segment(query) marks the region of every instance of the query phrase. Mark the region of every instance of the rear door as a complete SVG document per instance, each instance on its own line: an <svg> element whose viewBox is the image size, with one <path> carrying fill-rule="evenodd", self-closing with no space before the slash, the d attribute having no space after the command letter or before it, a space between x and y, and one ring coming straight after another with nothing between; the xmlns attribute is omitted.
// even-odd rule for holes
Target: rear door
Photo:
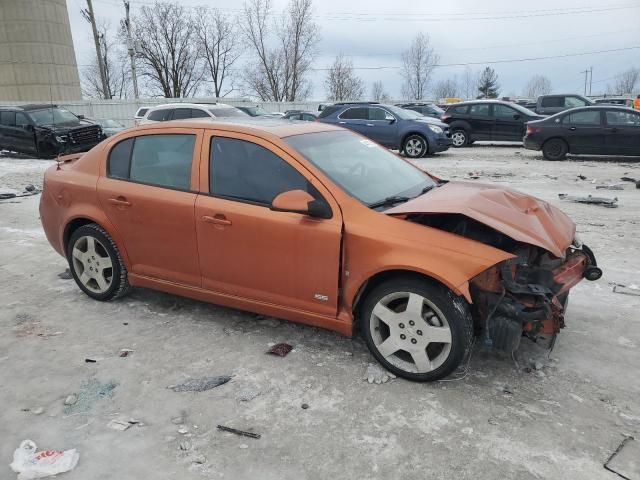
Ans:
<svg viewBox="0 0 640 480"><path fill-rule="evenodd" d="M345 127L362 134L366 135L368 119L368 107L350 107L338 115L338 125Z"/></svg>
<svg viewBox="0 0 640 480"><path fill-rule="evenodd" d="M342 219L339 207L326 189L291 156L266 140L246 134L226 132L208 132L203 143L200 190L195 209L199 253L203 288L248 300L330 316L337 315ZM330 219L313 218L297 213L272 211L269 207L276 194L295 189L305 190L317 199L325 201L333 211Z"/></svg>
<svg viewBox="0 0 640 480"><path fill-rule="evenodd" d="M489 103L477 103L470 106L467 120L471 126L472 131L470 133L473 140L492 140L494 119L491 115Z"/></svg>
<svg viewBox="0 0 640 480"><path fill-rule="evenodd" d="M495 120L492 138L494 140L517 141L522 141L524 134L524 121L520 112L509 106L500 104L493 104L493 116Z"/></svg>
<svg viewBox="0 0 640 480"><path fill-rule="evenodd" d="M569 149L570 153L600 154L604 152L605 144L605 134L602 122L601 110L579 110L564 116L562 120L562 125L565 137L569 145Z"/></svg>
<svg viewBox="0 0 640 480"><path fill-rule="evenodd" d="M98 181L98 196L102 207L122 238L130 261L132 273L190 286L200 286L201 280L198 259L194 210L198 187L200 150L202 130L178 128L159 130L143 130L141 135L132 135L116 144L111 148L101 176Z"/></svg>
<svg viewBox="0 0 640 480"><path fill-rule="evenodd" d="M616 110L605 110L605 153L608 154L633 155L640 155L640 114L631 110Z"/></svg>
<svg viewBox="0 0 640 480"><path fill-rule="evenodd" d="M365 132L366 136L379 143L388 147L391 146L397 146L398 142L397 139L398 123L394 115L393 115L385 109L378 107L368 107L369 121L365 124L367 128Z"/></svg>

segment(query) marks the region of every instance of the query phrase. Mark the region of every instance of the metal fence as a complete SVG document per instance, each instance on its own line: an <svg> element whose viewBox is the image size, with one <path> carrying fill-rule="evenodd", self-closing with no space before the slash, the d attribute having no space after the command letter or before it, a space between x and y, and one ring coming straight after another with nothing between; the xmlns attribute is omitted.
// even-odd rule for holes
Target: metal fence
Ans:
<svg viewBox="0 0 640 480"><path fill-rule="evenodd" d="M77 114L81 114L88 118L103 119L113 119L127 126L133 126L133 118L137 110L141 107L151 107L162 104L173 103L208 103L215 102L216 98L148 98L133 100L86 100L53 102ZM244 99L230 99L224 98L219 100L222 103L237 106L251 106L260 105L266 110L272 112L284 112L288 110L297 109L317 112L320 102L254 102ZM0 102L0 104L9 105L32 103L47 103L45 102Z"/></svg>

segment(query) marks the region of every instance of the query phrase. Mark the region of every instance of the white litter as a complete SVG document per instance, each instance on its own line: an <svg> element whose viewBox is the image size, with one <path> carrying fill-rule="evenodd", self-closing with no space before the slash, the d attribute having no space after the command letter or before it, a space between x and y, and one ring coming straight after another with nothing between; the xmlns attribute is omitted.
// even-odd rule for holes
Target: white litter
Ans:
<svg viewBox="0 0 640 480"><path fill-rule="evenodd" d="M79 453L74 449L65 451L45 450L36 453L36 444L30 440L24 440L14 452L13 462L10 464L10 468L18 474L17 480L29 480L43 478L70 471L75 468L79 460Z"/></svg>

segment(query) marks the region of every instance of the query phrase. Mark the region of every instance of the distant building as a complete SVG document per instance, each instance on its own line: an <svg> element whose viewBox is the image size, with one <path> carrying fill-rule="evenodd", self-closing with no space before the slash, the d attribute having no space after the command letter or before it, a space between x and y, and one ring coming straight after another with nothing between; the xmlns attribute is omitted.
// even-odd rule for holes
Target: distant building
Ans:
<svg viewBox="0 0 640 480"><path fill-rule="evenodd" d="M0 0L0 101L53 101L76 100L82 98L80 82L72 38L66 0Z"/></svg>

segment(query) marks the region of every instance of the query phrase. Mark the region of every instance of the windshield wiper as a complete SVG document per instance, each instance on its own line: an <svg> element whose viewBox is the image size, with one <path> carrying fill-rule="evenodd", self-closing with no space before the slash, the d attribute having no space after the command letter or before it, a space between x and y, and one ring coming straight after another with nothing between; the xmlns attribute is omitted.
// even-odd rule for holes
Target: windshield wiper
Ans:
<svg viewBox="0 0 640 480"><path fill-rule="evenodd" d="M411 199L411 197L402 196L394 195L395 196L390 196L382 200L368 204L369 208L373 208L373 209L385 206L395 205L393 204L405 202Z"/></svg>

